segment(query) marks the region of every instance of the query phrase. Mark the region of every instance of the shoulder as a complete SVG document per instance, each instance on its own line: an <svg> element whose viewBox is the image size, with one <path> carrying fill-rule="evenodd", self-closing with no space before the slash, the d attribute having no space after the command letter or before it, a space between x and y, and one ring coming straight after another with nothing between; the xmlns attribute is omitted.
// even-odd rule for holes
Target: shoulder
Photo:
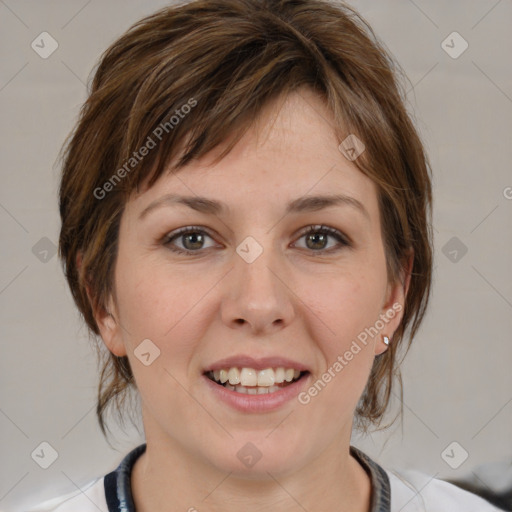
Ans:
<svg viewBox="0 0 512 512"><path fill-rule="evenodd" d="M29 512L108 512L104 488L104 477L100 477L90 482L80 489L70 493L40 503L26 511Z"/></svg>
<svg viewBox="0 0 512 512"><path fill-rule="evenodd" d="M415 470L400 471L400 472L387 470L391 491L391 512L495 512L500 510L485 500L452 484Z"/></svg>

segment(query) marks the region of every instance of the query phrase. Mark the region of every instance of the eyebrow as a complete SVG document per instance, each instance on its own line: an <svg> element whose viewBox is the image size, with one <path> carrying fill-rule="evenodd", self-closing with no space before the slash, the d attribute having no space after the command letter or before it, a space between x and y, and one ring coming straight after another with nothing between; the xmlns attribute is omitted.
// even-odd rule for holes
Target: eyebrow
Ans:
<svg viewBox="0 0 512 512"><path fill-rule="evenodd" d="M361 213L370 221L370 217L368 212L360 201L350 196L342 194L335 194L333 195L323 195L307 196L301 197L290 202L286 207L285 214L294 213L311 212L335 206L347 205L355 209ZM174 194L167 194L149 204L139 215L139 219L143 218L150 212L163 206L184 205L196 211L207 214L216 215L220 215L229 212L229 207L224 203L204 197L198 196L185 196Z"/></svg>

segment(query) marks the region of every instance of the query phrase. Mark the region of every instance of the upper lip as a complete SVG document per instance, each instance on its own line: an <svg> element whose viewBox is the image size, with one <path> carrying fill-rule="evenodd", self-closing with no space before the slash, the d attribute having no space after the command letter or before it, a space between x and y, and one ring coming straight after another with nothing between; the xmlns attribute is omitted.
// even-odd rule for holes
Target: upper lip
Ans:
<svg viewBox="0 0 512 512"><path fill-rule="evenodd" d="M251 368L257 370L262 370L270 368L279 368L279 367L295 369L301 371L309 371L307 366L297 361L292 360L288 358L276 356L272 357L265 357L256 359L247 355L236 355L218 361L210 365L205 369L205 373L211 371L234 367L241 368Z"/></svg>

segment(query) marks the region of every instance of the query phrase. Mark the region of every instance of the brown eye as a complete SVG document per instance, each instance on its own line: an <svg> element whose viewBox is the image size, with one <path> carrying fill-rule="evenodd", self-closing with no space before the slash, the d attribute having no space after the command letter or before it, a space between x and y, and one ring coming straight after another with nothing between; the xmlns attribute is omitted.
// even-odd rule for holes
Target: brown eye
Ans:
<svg viewBox="0 0 512 512"><path fill-rule="evenodd" d="M181 235L181 239L185 248L185 249L189 250L200 249L204 243L204 238L202 234L196 232L194 233L190 233L183 235Z"/></svg>
<svg viewBox="0 0 512 512"><path fill-rule="evenodd" d="M309 233L305 235L306 239L306 245L311 249L325 249L328 239L328 235L321 233Z"/></svg>
<svg viewBox="0 0 512 512"><path fill-rule="evenodd" d="M336 229L325 226L311 226L299 237L305 239L306 248L314 252L330 252L338 250L344 246L350 246L350 244L343 234ZM329 240L331 238L337 241L333 247L328 248Z"/></svg>
<svg viewBox="0 0 512 512"><path fill-rule="evenodd" d="M211 239L211 236L202 229L192 226L177 231L166 236L163 244L168 247L172 251L178 253L184 253L188 254L195 253L199 253L201 249L206 248L204 244L206 239Z"/></svg>

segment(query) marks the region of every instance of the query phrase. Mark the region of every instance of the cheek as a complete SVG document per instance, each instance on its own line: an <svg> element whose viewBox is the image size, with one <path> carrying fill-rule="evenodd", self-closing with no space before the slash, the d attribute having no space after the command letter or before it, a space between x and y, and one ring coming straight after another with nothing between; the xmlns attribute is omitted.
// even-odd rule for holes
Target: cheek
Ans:
<svg viewBox="0 0 512 512"><path fill-rule="evenodd" d="M362 264L360 269L353 269L338 273L326 281L323 290L315 287L315 293L309 296L309 305L322 321L318 323L328 327L313 334L315 340L324 356L321 373L313 377L329 383L315 385L321 392L323 398L316 403L323 411L353 411L365 386L374 360L374 349L375 339L366 334L365 330L374 325L379 317L382 298L382 292L385 288L385 274L377 261L372 268Z"/></svg>
<svg viewBox="0 0 512 512"><path fill-rule="evenodd" d="M325 286L315 288L313 293L309 294L308 301L311 308L323 321L326 327L326 340L331 348L338 351L342 349L360 334L366 328L374 324L379 315L382 298L382 292L385 288L385 281L374 272L370 273L366 271L352 271L333 276L325 282Z"/></svg>
<svg viewBox="0 0 512 512"><path fill-rule="evenodd" d="M193 348L191 342L198 334L192 330L200 327L200 323L190 322L190 318L195 317L200 309L200 298L207 292L208 283L191 282L190 277L183 272L179 273L154 261L147 260L129 265L119 261L117 286L119 315L123 328L123 338L134 348L144 339L150 339L159 347L164 361L168 356L175 367L177 361L187 357Z"/></svg>
<svg viewBox="0 0 512 512"><path fill-rule="evenodd" d="M375 323L379 313L379 303L375 289L375 283L361 276L352 275L353 277L331 282L328 293L316 295L317 311L321 311L321 321L330 328L324 329L325 335L316 337L315 341L323 355L320 374L315 374L310 388L306 389L316 416L325 420L326 414L331 422L336 417L343 423L352 414L365 387L374 361L374 341L368 337L362 343L358 338L365 329Z"/></svg>

